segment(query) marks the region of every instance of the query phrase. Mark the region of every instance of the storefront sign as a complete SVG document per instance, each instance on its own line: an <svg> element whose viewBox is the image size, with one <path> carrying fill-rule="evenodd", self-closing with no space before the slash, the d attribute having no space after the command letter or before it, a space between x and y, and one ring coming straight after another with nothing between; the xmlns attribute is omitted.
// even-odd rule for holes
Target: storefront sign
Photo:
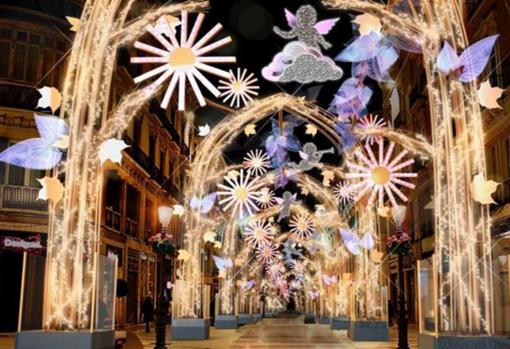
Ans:
<svg viewBox="0 0 510 349"><path fill-rule="evenodd" d="M25 239L9 236L2 237L0 241L1 241L0 247L3 249L13 250L19 252L37 253L42 253L46 247L42 243L41 239L39 235L35 235Z"/></svg>

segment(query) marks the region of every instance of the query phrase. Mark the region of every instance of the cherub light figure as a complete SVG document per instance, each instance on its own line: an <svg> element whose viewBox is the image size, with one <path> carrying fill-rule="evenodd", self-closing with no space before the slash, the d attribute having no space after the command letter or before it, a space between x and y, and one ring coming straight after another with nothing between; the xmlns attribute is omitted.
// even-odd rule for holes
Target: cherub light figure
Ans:
<svg viewBox="0 0 510 349"><path fill-rule="evenodd" d="M277 27L272 28L276 34L285 39L292 39L297 37L298 40L309 47L320 50L319 44L325 49L329 49L332 45L324 39L323 35L325 35L329 33L339 19L337 18L329 19L317 22L317 12L311 5L306 5L300 7L295 15L286 9L285 10L286 18L291 30L287 32L282 30Z"/></svg>

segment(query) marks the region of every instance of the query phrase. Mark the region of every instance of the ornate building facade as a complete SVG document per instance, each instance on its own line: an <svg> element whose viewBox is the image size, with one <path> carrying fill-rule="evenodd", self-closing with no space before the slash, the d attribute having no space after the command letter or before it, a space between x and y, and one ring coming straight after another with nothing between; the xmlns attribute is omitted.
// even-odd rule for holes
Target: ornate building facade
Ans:
<svg viewBox="0 0 510 349"><path fill-rule="evenodd" d="M121 164L106 163L104 167L103 205L101 215L101 253L118 256L118 278L126 281L127 295L117 300L116 325L122 327L140 323L140 306L144 297L150 294L154 297L159 292L156 280L161 268L147 239L160 229L157 208L162 205L173 205L182 201L183 179L189 163L190 147L193 143L193 128L186 122L185 113L176 112L173 102L167 110L161 110L157 101L143 108L121 137L130 147L124 151ZM46 86L62 89L67 57L74 35L65 16L80 17L82 2L77 0L56 1L4 1L0 6L0 151L23 139L38 137L33 113L51 114L50 110L37 108L39 96L37 89ZM48 204L37 199L40 186L37 180L51 172L28 170L0 163L0 236L26 240L36 238L45 241L48 228ZM9 306L1 321L0 332L15 332L17 327L23 252L5 249L3 245L0 254L0 266L2 282L2 298ZM110 108L113 109L123 94L133 88L132 75L139 74L138 67L130 66L127 51L120 51L114 82L111 89ZM169 227L178 245L182 245L184 225L175 215ZM168 260L166 274L174 277L172 262Z"/></svg>

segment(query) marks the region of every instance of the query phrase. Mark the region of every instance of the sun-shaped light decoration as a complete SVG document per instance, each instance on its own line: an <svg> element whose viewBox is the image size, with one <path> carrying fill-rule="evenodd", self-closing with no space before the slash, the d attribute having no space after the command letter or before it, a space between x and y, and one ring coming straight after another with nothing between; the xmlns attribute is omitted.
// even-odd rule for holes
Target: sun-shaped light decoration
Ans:
<svg viewBox="0 0 510 349"><path fill-rule="evenodd" d="M300 239L306 239L313 235L313 231L314 227L312 218L308 214L304 213L300 213L295 215L290 219L289 224L290 230L294 235Z"/></svg>
<svg viewBox="0 0 510 349"><path fill-rule="evenodd" d="M224 179L229 185L218 184L218 187L223 190L216 192L220 198L219 203L222 207L223 211L226 211L232 207L232 217L238 216L240 218L250 216L259 210L255 203L259 196L259 189L261 185L257 178L251 179L249 175L245 175L242 169L235 178L225 176Z"/></svg>
<svg viewBox="0 0 510 349"><path fill-rule="evenodd" d="M345 205L350 201L353 199L353 193L351 189L350 184L346 181L340 181L335 185L334 190L334 195L337 200L343 205Z"/></svg>
<svg viewBox="0 0 510 349"><path fill-rule="evenodd" d="M275 278L273 279L279 278L280 275L284 273L286 269L285 268L284 264L282 262L278 261L278 262L273 263L266 268L266 272L270 277Z"/></svg>
<svg viewBox="0 0 510 349"><path fill-rule="evenodd" d="M357 126L362 129L378 129L383 128L387 126L385 119L380 118L376 115L371 114L359 120ZM373 145L373 143L377 141L377 142L381 140L381 136L369 135L363 135L360 139L367 142L369 145Z"/></svg>
<svg viewBox="0 0 510 349"><path fill-rule="evenodd" d="M361 164L352 163L348 161L347 164L351 172L346 174L346 178L361 179L361 181L351 186L351 190L358 195L354 196L354 201L357 201L370 191L371 191L368 201L368 206L372 206L377 195L380 207L384 206L384 197L386 193L394 207L398 205L393 194L394 192L402 201L407 202L407 197L396 185L403 186L412 190L416 186L400 178L408 178L417 177L417 173L403 173L398 171L414 163L414 159L402 161L408 150L403 150L394 158L390 161L395 146L395 142L391 142L386 152L384 149L384 141L378 143L378 158L377 160L371 147L366 142L365 147L368 158L357 149L355 153Z"/></svg>
<svg viewBox="0 0 510 349"><path fill-rule="evenodd" d="M270 160L267 154L263 151L259 149L255 149L257 150L248 152L244 159L243 165L246 170L248 174L258 176L263 174L267 172L270 167Z"/></svg>
<svg viewBox="0 0 510 349"><path fill-rule="evenodd" d="M219 97L224 97L222 102L227 103L230 101L230 106L238 108L243 105L247 104L253 100L252 96L255 97L258 95L259 86L256 85L257 79L252 72L246 77L247 71L248 70L237 68L237 74L230 70L230 76L227 81L221 80L218 89L222 91Z"/></svg>
<svg viewBox="0 0 510 349"><path fill-rule="evenodd" d="M274 244L270 243L263 246L262 246L256 250L256 257L260 262L268 264L277 261L278 249L278 244Z"/></svg>
<svg viewBox="0 0 510 349"><path fill-rule="evenodd" d="M303 274L305 270L306 265L305 261L301 260L293 260L291 265L291 269L294 274L298 276Z"/></svg>
<svg viewBox="0 0 510 349"><path fill-rule="evenodd" d="M155 56L131 57L131 63L154 64L161 64L156 68L148 71L134 78L134 83L139 83L159 74L159 77L148 87L153 90L170 78L170 82L161 103L161 107L166 109L177 85L178 85L178 109L181 111L185 110L185 100L186 80L190 84L200 106L205 106L206 102L196 79L211 92L216 98L222 93L203 75L201 71L215 75L226 79L230 79L230 73L212 66L207 63L235 63L237 59L233 56L205 56L210 52L233 41L229 36L209 44L208 43L222 28L222 24L218 24L197 41L198 33L204 18L204 14L199 14L188 37L188 13L184 11L181 14L180 40L178 41L174 31L169 29L162 31L149 24L146 29L163 47L159 48L137 41L135 42L134 47ZM170 28L171 24L166 16L161 16L155 25L159 28Z"/></svg>
<svg viewBox="0 0 510 349"><path fill-rule="evenodd" d="M276 200L274 192L270 189L266 187L260 189L259 194L257 201L260 207L264 209L272 207L276 202Z"/></svg>
<svg viewBox="0 0 510 349"><path fill-rule="evenodd" d="M276 237L269 223L263 220L257 220L247 226L243 233L245 240L250 246L255 248L259 248L270 243L270 240Z"/></svg>

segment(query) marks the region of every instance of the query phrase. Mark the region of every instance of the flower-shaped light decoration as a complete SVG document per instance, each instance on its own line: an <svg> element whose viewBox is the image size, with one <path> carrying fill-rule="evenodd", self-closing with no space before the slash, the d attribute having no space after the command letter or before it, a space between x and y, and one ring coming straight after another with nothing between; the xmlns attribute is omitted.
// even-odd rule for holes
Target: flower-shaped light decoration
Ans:
<svg viewBox="0 0 510 349"><path fill-rule="evenodd" d="M262 246L256 250L256 258L262 263L268 264L277 261L278 249L278 244L271 244L271 243Z"/></svg>
<svg viewBox="0 0 510 349"><path fill-rule="evenodd" d="M350 186L348 182L344 181L339 181L335 186L333 192L334 190L334 194L335 198L343 205L347 205L346 204L353 199L353 193Z"/></svg>
<svg viewBox="0 0 510 349"><path fill-rule="evenodd" d="M264 209L266 209L272 207L276 202L276 200L274 192L270 189L266 187L265 187L261 189L260 188L259 195L257 201L260 207Z"/></svg>
<svg viewBox="0 0 510 349"><path fill-rule="evenodd" d="M218 89L222 91L219 97L224 97L222 102L227 103L230 101L230 106L238 108L249 103L253 100L252 96L255 97L258 95L259 86L256 84L258 80L251 72L247 77L247 70L238 68L236 74L232 71L230 71L230 76L227 81L221 80Z"/></svg>
<svg viewBox="0 0 510 349"><path fill-rule="evenodd" d="M133 46L138 49L149 53L154 56L131 57L131 63L152 64L160 64L160 66L134 78L134 83L139 83L159 74L159 77L148 87L148 91L152 91L167 80L171 79L160 106L166 109L178 84L178 110L185 111L185 93L187 81L191 87L200 105L205 107L206 103L196 79L211 92L216 98L222 93L203 75L201 71L215 75L225 79L230 79L230 73L212 66L207 63L235 63L237 59L233 56L207 56L206 54L233 41L229 36L212 43L208 43L222 28L222 24L217 24L204 36L197 40L199 30L204 18L203 13L199 14L188 37L188 14L184 10L181 14L180 40L178 40L173 30L170 29L171 25L167 16L160 17L155 25L159 28L168 28L168 30L158 30L152 25L146 26L147 30L163 47L159 48L137 41Z"/></svg>
<svg viewBox="0 0 510 349"><path fill-rule="evenodd" d="M383 128L387 126L385 119L380 118L376 115L371 114L359 120L357 125L359 128L367 130L372 129L378 129ZM369 145L373 145L375 141L380 142L382 137L373 135L364 135L359 139L366 141Z"/></svg>
<svg viewBox="0 0 510 349"><path fill-rule="evenodd" d="M265 245L269 244L271 239L273 239L275 235L269 223L263 220L257 220L246 227L243 234L247 243L252 247L256 248L260 248Z"/></svg>
<svg viewBox="0 0 510 349"><path fill-rule="evenodd" d="M249 175L259 176L267 172L270 167L270 160L267 154L263 150L257 149L253 151L248 152L244 159L243 165Z"/></svg>
<svg viewBox="0 0 510 349"><path fill-rule="evenodd" d="M294 235L300 239L306 239L312 236L314 231L314 227L312 218L308 214L304 213L300 213L295 215L290 219L289 224L290 230Z"/></svg>
<svg viewBox="0 0 510 349"><path fill-rule="evenodd" d="M267 274L274 279L279 279L279 278L285 271L286 270L284 265L282 262L278 261L279 262L272 263L271 265L267 266L266 271Z"/></svg>
<svg viewBox="0 0 510 349"><path fill-rule="evenodd" d="M306 267L305 261L301 260L293 260L292 264L291 265L291 269L294 274L298 276L303 275Z"/></svg>
<svg viewBox="0 0 510 349"><path fill-rule="evenodd" d="M395 185L397 184L413 190L416 186L400 178L408 178L417 177L417 174L408 172L403 173L398 171L414 163L414 159L402 161L408 150L403 150L394 158L390 161L395 145L392 141L385 153L384 147L384 141L378 141L379 155L377 160L371 147L366 142L365 147L368 158L358 150L355 151L356 157L360 160L361 164L346 162L351 172L346 174L346 178L361 179L361 181L351 186L351 190L357 194L354 198L355 202L371 191L368 201L368 206L372 206L377 196L379 200L378 206L384 206L384 198L385 194L388 196L393 206L398 206L393 192L403 201L407 203L407 196Z"/></svg>
<svg viewBox="0 0 510 349"><path fill-rule="evenodd" d="M223 211L226 211L232 207L232 217L237 216L242 219L243 217L250 216L259 210L255 203L259 196L259 191L260 185L257 178L251 179L249 175L245 175L243 170L241 170L239 175L235 178L231 178L227 176L223 178L229 185L217 184L221 191L216 192L220 198L219 203L222 207Z"/></svg>

